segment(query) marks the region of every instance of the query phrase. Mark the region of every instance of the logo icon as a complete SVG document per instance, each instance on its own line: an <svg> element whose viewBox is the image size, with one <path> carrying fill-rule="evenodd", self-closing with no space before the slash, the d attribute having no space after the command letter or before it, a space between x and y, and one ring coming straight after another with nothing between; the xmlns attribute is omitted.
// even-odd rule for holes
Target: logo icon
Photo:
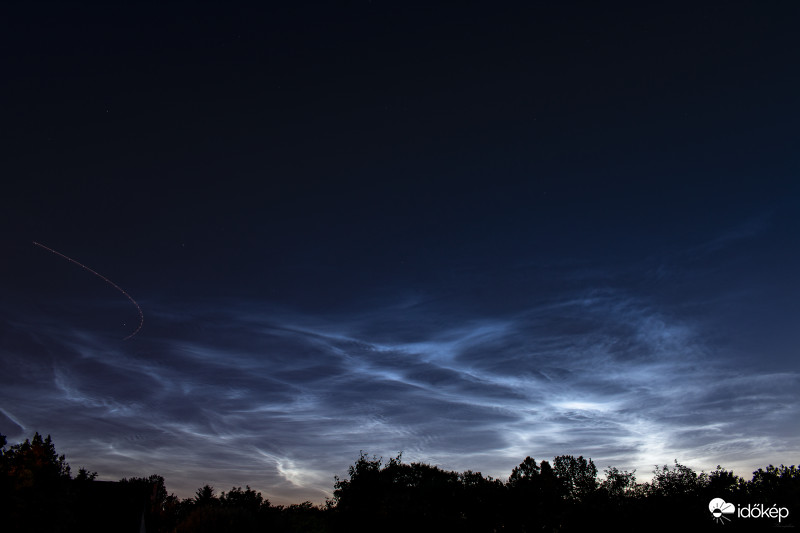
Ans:
<svg viewBox="0 0 800 533"><path fill-rule="evenodd" d="M723 516L735 513L736 509L734 503L726 503L722 498L713 498L709 504L709 510L712 514L715 521L723 525L726 521L730 521L730 518Z"/></svg>

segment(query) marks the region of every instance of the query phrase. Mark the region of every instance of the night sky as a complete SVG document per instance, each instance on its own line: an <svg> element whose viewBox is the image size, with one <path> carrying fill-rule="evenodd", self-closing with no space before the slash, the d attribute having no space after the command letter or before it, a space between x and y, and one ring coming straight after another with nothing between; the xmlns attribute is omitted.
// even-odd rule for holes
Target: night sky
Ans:
<svg viewBox="0 0 800 533"><path fill-rule="evenodd" d="M505 478L527 456L584 455L603 467L635 468L640 479L675 458L699 471L721 464L748 478L756 467L800 461L800 161L797 148L800 119L800 4L796 2L610 3L596 2L420 4L376 1L263 3L261 7L222 4L34 3L0 8L2 158L0 206L0 429L13 445L38 432L49 434L74 469L83 466L109 480L158 473L181 498L207 483L222 491L248 483L275 503L322 502L362 451Z"/></svg>

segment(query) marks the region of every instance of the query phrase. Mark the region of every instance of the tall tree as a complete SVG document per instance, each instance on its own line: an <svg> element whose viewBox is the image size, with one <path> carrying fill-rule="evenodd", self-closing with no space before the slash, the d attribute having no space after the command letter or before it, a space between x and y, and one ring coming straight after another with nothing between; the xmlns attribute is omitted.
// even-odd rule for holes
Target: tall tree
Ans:
<svg viewBox="0 0 800 533"><path fill-rule="evenodd" d="M569 455L554 457L553 470L559 482L563 497L571 501L580 501L584 500L592 494L597 488L597 469L591 459L584 459L582 456L576 457Z"/></svg>
<svg viewBox="0 0 800 533"><path fill-rule="evenodd" d="M63 455L58 455L50 436L43 438L37 431L31 440L27 439L22 443L5 448L6 438L2 437L0 469L2 498L7 507L4 521L9 530L22 532L45 531L59 532L68 530L73 520L71 511L70 468Z"/></svg>

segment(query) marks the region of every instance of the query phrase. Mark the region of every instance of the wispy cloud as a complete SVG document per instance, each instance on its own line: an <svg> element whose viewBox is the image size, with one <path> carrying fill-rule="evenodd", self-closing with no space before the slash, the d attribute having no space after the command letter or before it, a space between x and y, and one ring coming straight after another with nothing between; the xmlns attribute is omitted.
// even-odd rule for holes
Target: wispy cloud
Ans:
<svg viewBox="0 0 800 533"><path fill-rule="evenodd" d="M542 459L565 453L589 455L598 463L649 471L653 464L679 458L707 468L721 463L748 469L762 464L765 448L790 452L798 431L779 422L796 415L797 372L742 375L704 340L704 332L620 291L605 289L549 301L503 317L481 317L428 329L429 316L440 311L427 306L378 309L371 314L318 317L244 303L183 313L156 313L156 325L134 342L109 344L106 338L83 332L62 333L48 341L21 333L3 347L4 376L2 404L12 438L23 438L22 430L50 432L73 463L94 469L107 478L162 472L171 488L186 496L205 482L223 489L249 482L276 501L323 500L332 488L333 474L341 475L360 450L389 456L403 450L409 459L431 461L450 469L476 469L502 478L528 454ZM396 331L386 325L395 316L400 326Z"/></svg>

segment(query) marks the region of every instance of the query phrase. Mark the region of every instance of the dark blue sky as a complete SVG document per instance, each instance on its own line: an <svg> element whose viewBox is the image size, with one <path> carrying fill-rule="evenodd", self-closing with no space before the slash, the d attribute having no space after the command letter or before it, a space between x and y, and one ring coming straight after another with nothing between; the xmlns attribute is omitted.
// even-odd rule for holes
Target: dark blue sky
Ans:
<svg viewBox="0 0 800 533"><path fill-rule="evenodd" d="M256 8L170 3L156 7L38 4L3 9L3 158L0 365L0 431L14 443L37 432L50 433L71 464L97 470L102 479L158 473L183 497L206 482L222 490L249 483L277 503L323 500L361 450L504 477L526 456L585 455L602 467L636 468L641 477L675 458L700 470L722 464L744 475L769 463L795 463L798 455L800 240L797 142L800 47L796 38L800 9L791 3L728 2L686 6L610 6L595 3L437 6L377 2ZM113 286L31 242L43 243L105 276L130 294L144 310L144 328L125 342L138 325L137 309Z"/></svg>

